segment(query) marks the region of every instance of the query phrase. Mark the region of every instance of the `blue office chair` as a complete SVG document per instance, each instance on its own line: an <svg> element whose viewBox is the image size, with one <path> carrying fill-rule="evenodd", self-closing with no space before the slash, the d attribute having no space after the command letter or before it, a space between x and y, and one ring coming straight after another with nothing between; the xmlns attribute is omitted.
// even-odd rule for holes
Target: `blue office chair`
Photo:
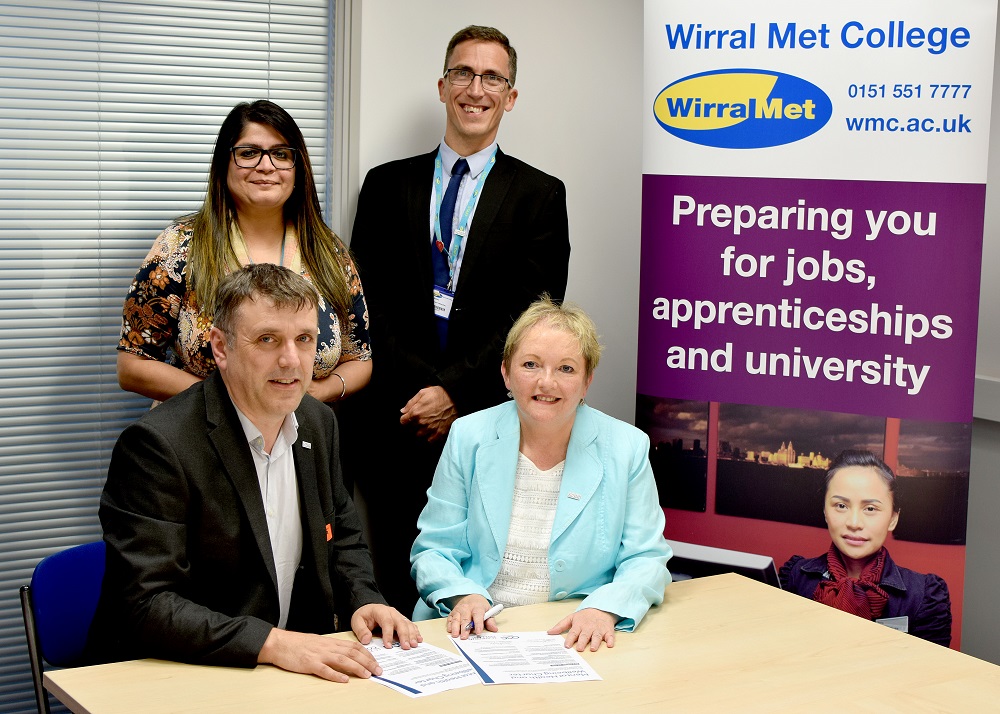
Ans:
<svg viewBox="0 0 1000 714"><path fill-rule="evenodd" d="M70 548L46 557L35 567L30 584L20 587L20 597L37 704L40 714L49 714L50 710L47 694L43 682L43 663L58 667L73 666L80 663L100 596L105 566L105 545L102 540Z"/></svg>

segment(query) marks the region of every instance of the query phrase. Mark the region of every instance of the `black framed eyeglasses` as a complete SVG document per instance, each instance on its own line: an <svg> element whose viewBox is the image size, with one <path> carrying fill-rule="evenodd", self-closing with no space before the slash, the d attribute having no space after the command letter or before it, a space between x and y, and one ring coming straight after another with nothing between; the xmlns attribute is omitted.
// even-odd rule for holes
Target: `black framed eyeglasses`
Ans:
<svg viewBox="0 0 1000 714"><path fill-rule="evenodd" d="M475 73L468 69L456 68L452 68L445 71L445 75L454 86L468 86L473 82L475 77L480 77L484 89L491 92L501 92L509 86L512 86L507 78L500 75L488 73L484 74Z"/></svg>
<svg viewBox="0 0 1000 714"><path fill-rule="evenodd" d="M297 150L289 147L279 147L268 149L252 146L235 146L230 149L237 166L243 168L256 168L260 163L265 155L269 156L271 163L276 170L292 169L296 163Z"/></svg>

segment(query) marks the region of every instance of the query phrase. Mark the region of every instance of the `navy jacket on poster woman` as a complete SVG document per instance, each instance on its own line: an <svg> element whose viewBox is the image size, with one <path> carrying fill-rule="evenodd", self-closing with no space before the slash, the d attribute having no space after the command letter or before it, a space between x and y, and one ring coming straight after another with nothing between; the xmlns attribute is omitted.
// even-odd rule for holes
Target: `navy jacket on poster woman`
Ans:
<svg viewBox="0 0 1000 714"><path fill-rule="evenodd" d="M951 637L952 617L948 587L943 579L933 574L923 574L897 566L887 552L880 586L889 594L889 600L880 618L908 617L908 631L911 635L946 646L950 645ZM795 555L780 569L779 578L782 588L807 598L812 598L821 580L830 580L827 564L827 555L809 559Z"/></svg>

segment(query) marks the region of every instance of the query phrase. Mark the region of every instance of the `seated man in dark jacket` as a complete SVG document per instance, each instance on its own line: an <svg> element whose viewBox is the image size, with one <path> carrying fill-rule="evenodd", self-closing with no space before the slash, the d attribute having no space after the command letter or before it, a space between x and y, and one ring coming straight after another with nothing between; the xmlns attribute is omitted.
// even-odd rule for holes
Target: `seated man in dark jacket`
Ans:
<svg viewBox="0 0 1000 714"><path fill-rule="evenodd" d="M316 347L318 295L307 280L284 268L260 263L232 273L220 284L211 341L219 372L158 406L122 432L114 450L99 510L108 554L102 598L90 642L103 658L157 657L197 663L252 667L261 662L341 682L382 672L369 652L356 642L317 636L339 629L338 615L366 645L379 627L388 647L396 636L405 650L421 641L417 626L385 603L373 578L371 561L351 499L343 486L335 421L330 408L307 395Z"/></svg>

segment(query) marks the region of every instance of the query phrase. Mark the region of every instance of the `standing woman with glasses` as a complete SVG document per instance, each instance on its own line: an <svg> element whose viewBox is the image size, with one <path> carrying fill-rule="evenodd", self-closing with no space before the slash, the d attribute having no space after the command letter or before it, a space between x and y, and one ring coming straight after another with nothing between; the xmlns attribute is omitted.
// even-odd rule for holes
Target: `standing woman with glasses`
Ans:
<svg viewBox="0 0 1000 714"><path fill-rule="evenodd" d="M288 267L311 281L321 295L318 346L310 394L324 402L338 401L368 385L372 369L367 309L359 277L347 248L323 221L313 174L302 133L288 112L268 100L237 104L223 122L215 145L204 203L196 213L179 218L157 238L132 283L125 302L117 363L118 382L123 389L163 401L211 374L216 368L209 340L217 288L224 275L244 265L267 262Z"/></svg>

